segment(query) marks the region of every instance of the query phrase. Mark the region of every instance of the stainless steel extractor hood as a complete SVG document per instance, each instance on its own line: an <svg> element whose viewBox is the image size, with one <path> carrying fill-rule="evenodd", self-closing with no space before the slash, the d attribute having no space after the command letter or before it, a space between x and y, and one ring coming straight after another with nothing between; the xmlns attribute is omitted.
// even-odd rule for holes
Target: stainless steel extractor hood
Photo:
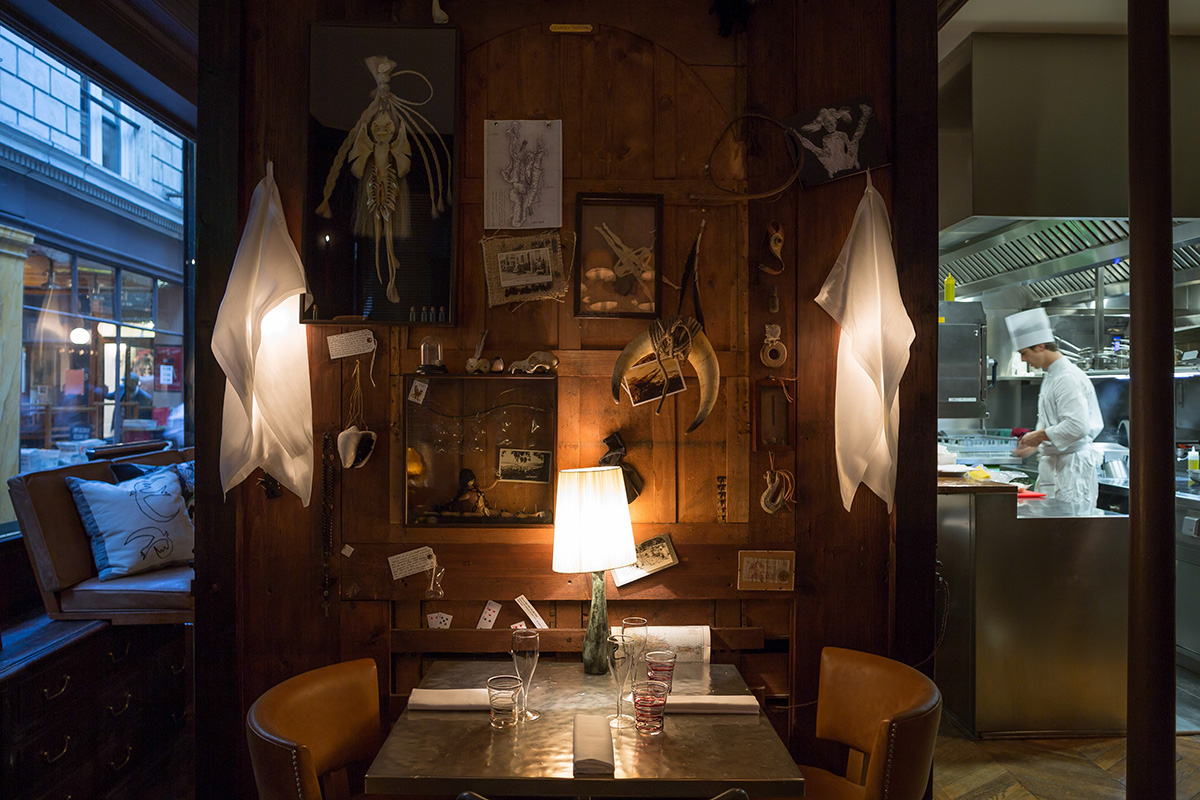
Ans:
<svg viewBox="0 0 1200 800"><path fill-rule="evenodd" d="M1034 303L1097 290L1097 275L1106 294L1125 291L1129 280L1126 50L1124 36L978 33L968 38L939 66L939 102L940 280L952 271L961 297L976 298L1017 287ZM1173 260L1177 287L1200 282L1200 150L1195 144L1200 125L1200 85L1190 77L1200 75L1200 37L1172 37L1173 212L1176 219ZM1146 120L1145 125L1165 124L1165 118Z"/></svg>

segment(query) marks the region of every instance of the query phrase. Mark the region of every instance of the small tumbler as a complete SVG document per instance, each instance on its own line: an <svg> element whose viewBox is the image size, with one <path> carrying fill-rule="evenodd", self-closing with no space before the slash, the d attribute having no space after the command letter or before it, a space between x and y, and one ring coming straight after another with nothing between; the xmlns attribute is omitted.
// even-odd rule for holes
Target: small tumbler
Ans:
<svg viewBox="0 0 1200 800"><path fill-rule="evenodd" d="M652 681L660 681L666 684L668 694L671 690L673 674L676 661L676 652L667 650L651 651L645 654L648 679Z"/></svg>
<svg viewBox="0 0 1200 800"><path fill-rule="evenodd" d="M491 676L487 681L491 727L498 729L507 729L512 727L516 724L520 693L522 689L522 683L519 677L509 675Z"/></svg>
<svg viewBox="0 0 1200 800"><path fill-rule="evenodd" d="M635 728L638 733L651 736L660 734L663 729L663 716L669 688L665 682L653 681L634 682L632 692L634 710Z"/></svg>

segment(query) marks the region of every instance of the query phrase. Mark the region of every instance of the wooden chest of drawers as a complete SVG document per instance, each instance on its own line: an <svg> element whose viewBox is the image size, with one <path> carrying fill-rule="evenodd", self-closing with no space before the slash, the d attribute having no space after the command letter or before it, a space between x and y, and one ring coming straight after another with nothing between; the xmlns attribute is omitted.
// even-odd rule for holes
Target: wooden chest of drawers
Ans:
<svg viewBox="0 0 1200 800"><path fill-rule="evenodd" d="M157 760L183 735L187 677L184 629L181 625L114 626L102 621L52 621L42 615L5 630L0 659L0 743L4 757L0 765L0 798L113 798L128 796L132 788L152 776Z"/></svg>

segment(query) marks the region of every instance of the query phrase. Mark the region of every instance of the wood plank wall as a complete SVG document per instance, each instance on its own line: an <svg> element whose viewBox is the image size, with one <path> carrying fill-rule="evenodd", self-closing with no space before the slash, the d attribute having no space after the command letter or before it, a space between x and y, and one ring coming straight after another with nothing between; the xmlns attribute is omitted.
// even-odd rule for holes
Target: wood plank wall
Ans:
<svg viewBox="0 0 1200 800"><path fill-rule="evenodd" d="M236 495L236 549L220 534L221 552L198 555L198 587L224 598L230 587L207 583L201 564L223 557L222 575L236 568L237 653L197 654L201 658L237 660L240 714L264 689L295 673L343 658L374 655L386 680L381 695L393 715L420 676L422 652L471 646L495 651L495 642L465 630L441 642L422 629L428 610L452 612L455 629L472 628L487 598L505 603L497 628L521 618L511 599L524 592L555 628L579 629L588 610L586 579L550 572L550 528L419 528L400 525L403 476L401 379L417 365L416 342L431 332L443 339L446 362L458 372L485 327L490 331L487 352L512 361L540 348L559 354L557 468L595 464L607 433L620 430L648 486L631 508L637 540L670 531L682 562L673 568L609 592L610 618L640 613L656 624L706 623L749 651L725 653L771 701L775 720L799 759L813 762L835 754L816 750L810 736L820 647L838 645L885 653L894 646L891 585L892 520L879 498L861 490L850 514L841 507L833 463L833 412L836 327L812 300L841 248L865 182L858 176L808 190L790 189L774 202L733 200L710 187L703 164L725 124L747 110L778 117L863 94L872 94L886 138L892 135L893 18L890 0L842 4L772 0L755 5L747 31L722 39L707 4L689 0L503 3L442 0L462 35L463 96L459 202L459 318L455 329L377 328L376 387L364 379L365 416L381 441L366 468L336 474L335 540L331 560L337 595L328 618L321 611L320 481L306 510L291 496L268 501L251 478L198 525L224 524ZM661 415L612 403L607 384L618 350L645 326L628 320L575 320L569 304L533 303L516 310L487 308L482 276L482 120L562 118L564 137L564 229L573 230L576 191L651 192L665 197L662 270L675 283L700 222L706 220L700 275L709 336L720 356L723 383L715 411L692 435L681 433L696 409L694 390L668 400ZM239 219L269 157L273 162L290 230L298 241L302 209L307 95L305 55L310 21L424 24L428 5L324 0L242 0ZM775 465L796 473L795 511L769 516L758 505L770 456L751 450L750 402L755 382L772 374L796 378L797 449L775 455ZM760 192L788 174L782 133L754 119L734 128L742 145L718 147L712 170L723 184ZM356 326L311 326L309 337L316 441L345 427L351 364L328 361L325 338ZM738 592L735 583L737 550L795 549L798 585L792 593ZM428 543L447 570L443 600L423 600L425 575L392 582L385 557ZM200 264L197 356L209 359L206 336L228 273L227 263ZM781 370L767 371L758 358L766 323L780 323L790 358ZM785 274L770 277L752 266L767 259L765 231L773 220L785 231ZM237 761L243 797L253 792L240 732L230 730L226 763ZM212 503L218 439L196 442ZM902 291L921 296L922 269L936 274L933 260L901 269ZM550 22L590 22L596 31L586 36L551 35ZM220 409L220 384L197 386L197 408ZM874 184L890 202L891 168L874 171ZM724 522L717 509L717 476L725 476L728 495ZM911 500L918 521L935 500L932 477L926 499ZM780 311L766 310L771 285L778 289ZM665 287L664 307L673 312L678 294ZM902 429L901 449L924 446L906 435ZM234 200L227 193L207 198L212 204Z"/></svg>

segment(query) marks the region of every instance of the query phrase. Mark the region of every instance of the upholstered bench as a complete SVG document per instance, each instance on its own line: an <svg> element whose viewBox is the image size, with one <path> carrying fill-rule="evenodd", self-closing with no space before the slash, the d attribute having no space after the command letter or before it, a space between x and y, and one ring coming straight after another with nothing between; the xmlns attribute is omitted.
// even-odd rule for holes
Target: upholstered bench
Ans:
<svg viewBox="0 0 1200 800"><path fill-rule="evenodd" d="M53 619L104 619L116 624L192 623L195 612L192 592L193 568L189 563L100 580L91 543L66 478L70 477L116 484L121 465L161 466L193 460L192 448L181 450L169 450L109 460L101 460L21 474L8 479L9 491L47 614Z"/></svg>

